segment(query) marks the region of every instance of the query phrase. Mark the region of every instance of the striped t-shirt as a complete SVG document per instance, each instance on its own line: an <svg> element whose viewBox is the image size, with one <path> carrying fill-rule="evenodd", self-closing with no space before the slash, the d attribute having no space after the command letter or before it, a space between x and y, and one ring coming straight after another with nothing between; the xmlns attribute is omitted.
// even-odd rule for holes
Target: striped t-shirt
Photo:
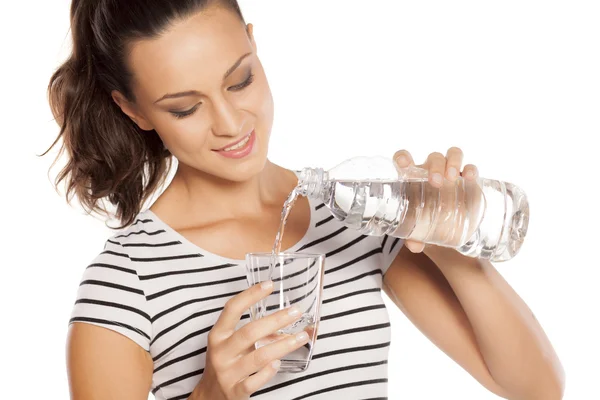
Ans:
<svg viewBox="0 0 600 400"><path fill-rule="evenodd" d="M121 333L149 352L153 360L152 391L156 399L186 400L202 376L205 364L207 336L227 300L248 287L244 261L225 258L205 251L189 241L162 221L150 209L140 213L135 223L107 240L104 249L85 270L70 321L95 324ZM307 370L301 373L279 373L266 385L250 397L261 400L338 399L350 400L387 398L387 366L391 335L390 323L381 291L383 275L402 246L404 241L395 238L366 236L344 226L332 216L326 207L311 200L310 226L304 237L288 251L326 254L323 296L320 323L312 360ZM247 312L238 327L250 321Z"/></svg>

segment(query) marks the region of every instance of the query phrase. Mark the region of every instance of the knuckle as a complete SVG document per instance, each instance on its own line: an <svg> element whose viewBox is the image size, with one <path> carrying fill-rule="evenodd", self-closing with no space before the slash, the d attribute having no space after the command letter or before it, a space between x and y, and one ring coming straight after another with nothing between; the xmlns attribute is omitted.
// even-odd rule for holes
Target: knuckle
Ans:
<svg viewBox="0 0 600 400"><path fill-rule="evenodd" d="M241 391L242 391L244 395L250 395L254 392L254 388L252 383L247 380L243 380L240 385L241 387Z"/></svg>
<svg viewBox="0 0 600 400"><path fill-rule="evenodd" d="M218 338L218 331L217 333L214 329L210 331L209 332L207 336L207 347L211 348L216 346L219 341Z"/></svg>
<svg viewBox="0 0 600 400"><path fill-rule="evenodd" d="M253 352L253 361L256 367L260 367L261 368L265 365L266 365L269 360L269 356L265 350L264 352L264 348L259 349Z"/></svg>
<svg viewBox="0 0 600 400"><path fill-rule="evenodd" d="M236 302L235 297L230 299L225 303L225 304L222 311L222 314L228 314L234 311L236 307Z"/></svg>
<svg viewBox="0 0 600 400"><path fill-rule="evenodd" d="M239 340L245 343L252 341L253 333L253 328L250 323L237 331L238 340Z"/></svg>

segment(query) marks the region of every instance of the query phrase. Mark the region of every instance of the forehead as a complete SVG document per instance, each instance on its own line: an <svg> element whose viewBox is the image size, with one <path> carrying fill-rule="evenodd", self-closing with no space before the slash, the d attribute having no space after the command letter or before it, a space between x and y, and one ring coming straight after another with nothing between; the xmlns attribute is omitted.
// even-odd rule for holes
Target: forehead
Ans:
<svg viewBox="0 0 600 400"><path fill-rule="evenodd" d="M138 41L131 46L128 62L133 73L136 89L149 96L160 96L166 91L189 90L193 89L202 90L202 85L220 83L223 75L240 56L252 50L244 25L235 14L229 11L218 8L203 11L188 18L174 23L159 37L151 40Z"/></svg>

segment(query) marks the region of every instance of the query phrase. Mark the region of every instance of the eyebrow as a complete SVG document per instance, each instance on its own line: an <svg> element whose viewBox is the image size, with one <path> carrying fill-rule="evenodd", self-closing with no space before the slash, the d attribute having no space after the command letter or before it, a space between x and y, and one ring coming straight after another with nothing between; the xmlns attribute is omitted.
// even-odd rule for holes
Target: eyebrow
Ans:
<svg viewBox="0 0 600 400"><path fill-rule="evenodd" d="M195 90L187 90L189 91L177 92L179 93L166 94L159 99L154 102L154 104L166 99L170 99L183 97L193 95L200 95L201 93ZM252 54L252 51L241 56L225 73L223 77L223 80L227 79L239 66L244 59Z"/></svg>

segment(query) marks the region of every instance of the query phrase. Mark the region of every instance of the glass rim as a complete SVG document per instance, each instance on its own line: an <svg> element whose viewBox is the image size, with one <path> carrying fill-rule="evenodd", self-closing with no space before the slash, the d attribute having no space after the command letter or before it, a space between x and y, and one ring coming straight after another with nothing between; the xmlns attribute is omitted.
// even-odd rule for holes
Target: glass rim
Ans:
<svg viewBox="0 0 600 400"><path fill-rule="evenodd" d="M325 258L325 254L309 253L285 252L281 252L276 255L276 257L291 258L289 257L300 258ZM260 258L265 257L271 257L273 252L251 252L246 254L245 258L252 257Z"/></svg>

